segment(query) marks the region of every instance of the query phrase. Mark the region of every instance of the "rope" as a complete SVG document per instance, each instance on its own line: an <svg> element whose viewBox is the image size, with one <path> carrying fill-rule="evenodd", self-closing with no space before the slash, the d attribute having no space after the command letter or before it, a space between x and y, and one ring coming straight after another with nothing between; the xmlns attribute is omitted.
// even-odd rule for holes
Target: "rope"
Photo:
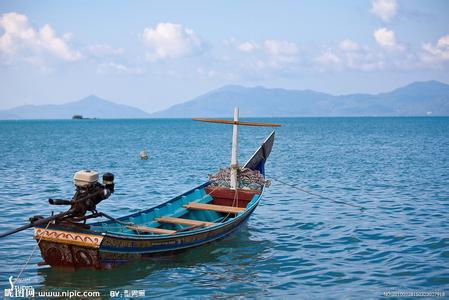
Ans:
<svg viewBox="0 0 449 300"><path fill-rule="evenodd" d="M315 193L309 191L304 189L297 186L297 184L291 184L283 181L277 178L271 177L275 180L281 183L296 189L302 192L313 196L332 201L333 202L339 204L347 205L353 207L358 208L363 211L367 209L366 207L353 204L345 202L345 201L338 200L325 196Z"/></svg>
<svg viewBox="0 0 449 300"><path fill-rule="evenodd" d="M37 243L33 249L28 259L17 276L16 280L14 282L14 287L25 269L28 265L31 259L34 254L34 253L37 248L43 237L43 234L42 234L39 239ZM52 221L49 221L46 226L44 230L47 230L49 226Z"/></svg>
<svg viewBox="0 0 449 300"><path fill-rule="evenodd" d="M206 193L206 195L210 195L216 190L220 188L224 188L223 187L218 185L214 187L210 192L211 193ZM216 180L211 180L211 182L218 181ZM202 198L203 199L205 196L202 197Z"/></svg>
<svg viewBox="0 0 449 300"><path fill-rule="evenodd" d="M238 188L236 188L234 193L234 197L233 202L231 206L232 207L238 207ZM224 217L223 218L221 222L223 223L224 222L230 217L231 213L229 213Z"/></svg>
<svg viewBox="0 0 449 300"><path fill-rule="evenodd" d="M232 207L236 206L237 208L238 206L238 188L236 187L234 195L233 204L232 202Z"/></svg>

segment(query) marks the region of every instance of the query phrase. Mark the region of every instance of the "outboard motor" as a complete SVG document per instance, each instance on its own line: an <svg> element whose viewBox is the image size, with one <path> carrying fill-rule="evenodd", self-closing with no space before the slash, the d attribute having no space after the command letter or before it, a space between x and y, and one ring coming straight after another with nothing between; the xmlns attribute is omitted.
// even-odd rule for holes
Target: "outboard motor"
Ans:
<svg viewBox="0 0 449 300"><path fill-rule="evenodd" d="M76 189L75 194L71 200L53 199L49 199L49 203L53 205L71 205L71 206L67 213L72 218L83 218L88 210L93 213L97 213L96 206L103 200L107 199L114 191L114 175L111 173L105 173L103 176L103 184L98 182L98 173L90 170L82 170L75 173L74 178L74 182Z"/></svg>

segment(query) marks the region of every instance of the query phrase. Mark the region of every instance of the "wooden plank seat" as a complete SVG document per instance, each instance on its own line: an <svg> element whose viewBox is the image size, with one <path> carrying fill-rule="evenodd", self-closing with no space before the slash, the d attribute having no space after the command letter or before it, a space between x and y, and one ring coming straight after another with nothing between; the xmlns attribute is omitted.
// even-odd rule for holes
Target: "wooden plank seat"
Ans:
<svg viewBox="0 0 449 300"><path fill-rule="evenodd" d="M173 234L177 232L175 230L171 230L159 228L150 227L135 225L130 225L126 227L137 232L153 233L162 234Z"/></svg>
<svg viewBox="0 0 449 300"><path fill-rule="evenodd" d="M236 214L245 210L246 209L241 207L223 206L224 205L207 204L194 202L190 202L182 207L189 209L202 210L208 210L225 213L231 213Z"/></svg>
<svg viewBox="0 0 449 300"><path fill-rule="evenodd" d="M216 223L211 222L186 219L182 218L166 217L158 217L160 218L156 218L155 221L163 223L178 224L183 225L187 225L196 226L194 225L203 226L210 226Z"/></svg>

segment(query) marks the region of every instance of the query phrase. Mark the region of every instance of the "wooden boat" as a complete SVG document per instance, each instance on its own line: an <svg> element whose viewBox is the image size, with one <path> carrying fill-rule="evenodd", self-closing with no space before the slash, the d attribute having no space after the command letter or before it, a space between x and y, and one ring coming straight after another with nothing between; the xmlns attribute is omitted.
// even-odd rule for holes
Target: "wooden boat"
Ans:
<svg viewBox="0 0 449 300"><path fill-rule="evenodd" d="M222 238L236 230L244 224L258 205L262 197L264 186L259 190L244 190L235 185L237 177L231 179L231 188L215 186L209 181L189 191L155 207L117 219L93 223L86 226L78 226L62 223L51 223L34 226L34 237L37 241L44 261L41 265L47 264L53 267L86 268L107 269L130 261L198 246ZM272 149L275 133L273 131L243 167L256 170L265 175L265 164ZM233 167L237 172L237 129L237 125L250 125L238 121L238 110L236 110L233 121L214 121L201 119L201 121L221 123L231 123L234 127L232 159ZM263 126L268 124L253 123L254 126ZM230 176L236 176L236 172Z"/></svg>

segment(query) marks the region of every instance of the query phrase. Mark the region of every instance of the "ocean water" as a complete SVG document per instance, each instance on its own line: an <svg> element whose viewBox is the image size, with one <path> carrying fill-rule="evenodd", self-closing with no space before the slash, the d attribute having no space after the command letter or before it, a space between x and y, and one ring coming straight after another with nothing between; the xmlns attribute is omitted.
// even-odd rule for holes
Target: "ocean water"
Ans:
<svg viewBox="0 0 449 300"><path fill-rule="evenodd" d="M284 124L277 131L274 147L266 167L267 176L272 182L259 206L248 222L241 230L222 240L175 255L134 263L109 271L59 271L35 265L41 260L38 249L21 276L26 284L40 290L52 291L70 289L100 291L106 298L110 291L145 290L146 297L217 297L242 296L255 298L272 297L331 298L380 298L388 291L442 291L449 295L449 118L293 118L264 120ZM209 173L229 164L232 129L227 125L198 123L187 120L62 120L58 121L0 121L0 232L26 223L30 215L47 215L61 207L52 207L47 204L48 197L70 198L73 192L72 177L77 170L87 168L102 172L110 171L116 175L116 194L99 205L99 209L114 216L130 214L163 202L205 181ZM8 278L19 273L35 246L31 229L0 240L0 289L9 287ZM270 132L270 128L240 127L239 161L243 163ZM306 194L276 180L291 183L324 196L366 207L365 211ZM138 153L146 147L151 159L145 161L139 160Z"/></svg>

